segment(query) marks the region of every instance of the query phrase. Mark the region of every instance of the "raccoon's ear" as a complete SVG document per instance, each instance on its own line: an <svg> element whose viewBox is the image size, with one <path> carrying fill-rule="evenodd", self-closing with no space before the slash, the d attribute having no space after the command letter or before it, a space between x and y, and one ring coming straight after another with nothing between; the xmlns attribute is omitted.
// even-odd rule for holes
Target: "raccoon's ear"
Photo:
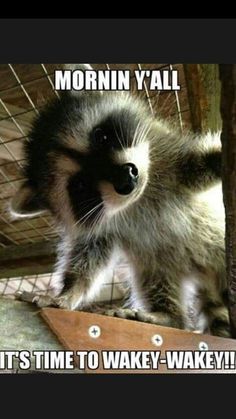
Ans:
<svg viewBox="0 0 236 419"><path fill-rule="evenodd" d="M70 71L79 70L93 70L93 69L90 64L64 64L63 66L65 70L72 70Z"/></svg>
<svg viewBox="0 0 236 419"><path fill-rule="evenodd" d="M12 216L17 218L24 217L31 217L42 214L46 209L37 194L33 189L28 183L24 183L17 192L13 198L10 203L10 212Z"/></svg>
<svg viewBox="0 0 236 419"><path fill-rule="evenodd" d="M72 70L70 71L80 70L84 71L89 70L94 70L90 64L84 64L80 63L82 64L64 64L63 66L64 70ZM98 95L102 95L103 93L102 91L98 91L90 90L92 91L78 90L70 90L72 91L68 92L74 96L79 96L84 94L85 93L88 95L94 95L92 96ZM62 93L64 93L63 91ZM67 91L66 93L68 93Z"/></svg>

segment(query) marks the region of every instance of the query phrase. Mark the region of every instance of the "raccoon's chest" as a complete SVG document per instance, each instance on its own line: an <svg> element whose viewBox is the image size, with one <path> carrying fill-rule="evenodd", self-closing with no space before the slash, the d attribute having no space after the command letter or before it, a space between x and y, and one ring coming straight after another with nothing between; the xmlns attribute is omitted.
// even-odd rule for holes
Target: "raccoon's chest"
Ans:
<svg viewBox="0 0 236 419"><path fill-rule="evenodd" d="M175 204L171 204L167 205L160 211L153 207L136 209L135 213L125 219L125 222L119 224L119 232L118 236L131 247L136 247L145 253L146 252L155 250L158 251L165 248L169 248L173 246L180 246L190 240L192 231L191 218L188 214L188 209L183 207L181 208Z"/></svg>

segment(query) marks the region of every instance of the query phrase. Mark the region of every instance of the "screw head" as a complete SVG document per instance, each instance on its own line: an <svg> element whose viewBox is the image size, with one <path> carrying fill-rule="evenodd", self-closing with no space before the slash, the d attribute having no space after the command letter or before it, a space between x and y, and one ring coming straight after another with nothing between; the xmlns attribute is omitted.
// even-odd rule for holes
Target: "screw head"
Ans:
<svg viewBox="0 0 236 419"><path fill-rule="evenodd" d="M208 349L208 344L205 342L204 343L203 341L199 342L199 346L198 344L199 350L207 351Z"/></svg>
<svg viewBox="0 0 236 419"><path fill-rule="evenodd" d="M161 346L163 343L163 339L161 335L157 334L153 335L151 339L152 343L156 346Z"/></svg>
<svg viewBox="0 0 236 419"><path fill-rule="evenodd" d="M101 330L99 326L97 325L93 325L89 327L88 332L90 337L95 339L99 337L101 334Z"/></svg>

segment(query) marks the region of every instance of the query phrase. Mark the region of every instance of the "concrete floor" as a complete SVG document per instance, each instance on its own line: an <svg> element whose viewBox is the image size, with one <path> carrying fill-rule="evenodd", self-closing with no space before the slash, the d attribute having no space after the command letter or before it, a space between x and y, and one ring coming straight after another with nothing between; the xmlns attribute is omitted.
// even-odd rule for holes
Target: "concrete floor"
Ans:
<svg viewBox="0 0 236 419"><path fill-rule="evenodd" d="M25 350L29 351L40 350L62 350L64 349L58 341L57 339L42 319L37 308L30 304L3 298L0 298L0 351L11 351L9 350L18 351ZM10 373L19 372L30 372L28 371L23 371L18 369L18 362L14 361L14 370L8 371L2 369L0 364L0 373L6 372ZM31 371L34 370L34 363L32 362L31 367ZM67 372L77 372L73 370ZM52 372L51 370L47 370L47 372ZM63 373L67 371L59 371Z"/></svg>

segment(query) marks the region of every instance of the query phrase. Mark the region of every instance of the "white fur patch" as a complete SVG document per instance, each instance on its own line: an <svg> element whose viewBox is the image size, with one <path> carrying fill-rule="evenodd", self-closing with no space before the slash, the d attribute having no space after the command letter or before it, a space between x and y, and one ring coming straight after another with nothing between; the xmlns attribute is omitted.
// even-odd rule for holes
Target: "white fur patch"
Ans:
<svg viewBox="0 0 236 419"><path fill-rule="evenodd" d="M220 150L221 148L221 142L220 137L221 133L219 132L217 132L213 133L209 131L209 132L205 134L199 138L199 143L201 146L202 150L203 150L206 152L213 149L216 150Z"/></svg>
<svg viewBox="0 0 236 419"><path fill-rule="evenodd" d="M41 215L45 212L44 210L40 210L36 212L26 213L20 213L16 211L15 210L11 203L10 204L8 207L8 211L10 214L12 220L22 219L27 218L32 218L37 217Z"/></svg>
<svg viewBox="0 0 236 419"><path fill-rule="evenodd" d="M200 193L195 195L195 199L196 205L200 204L205 206L207 214L208 214L209 220L214 226L215 230L219 232L219 239L225 235L225 210L223 202L223 197L221 181L219 183L212 187Z"/></svg>
<svg viewBox="0 0 236 419"><path fill-rule="evenodd" d="M28 187L26 186L22 186L17 192L9 204L8 210L12 218L12 220L22 218L30 218L38 216L42 214L46 210L38 210L30 212L24 212L24 205L27 200L29 200L32 194L32 190Z"/></svg>
<svg viewBox="0 0 236 419"><path fill-rule="evenodd" d="M183 277L181 283L181 305L183 309L184 315L184 328L191 331L196 330L200 333L204 333L207 328L208 324L207 318L201 310L202 309L201 304L199 300L198 295L201 284L201 276L197 272L193 272L188 275Z"/></svg>

